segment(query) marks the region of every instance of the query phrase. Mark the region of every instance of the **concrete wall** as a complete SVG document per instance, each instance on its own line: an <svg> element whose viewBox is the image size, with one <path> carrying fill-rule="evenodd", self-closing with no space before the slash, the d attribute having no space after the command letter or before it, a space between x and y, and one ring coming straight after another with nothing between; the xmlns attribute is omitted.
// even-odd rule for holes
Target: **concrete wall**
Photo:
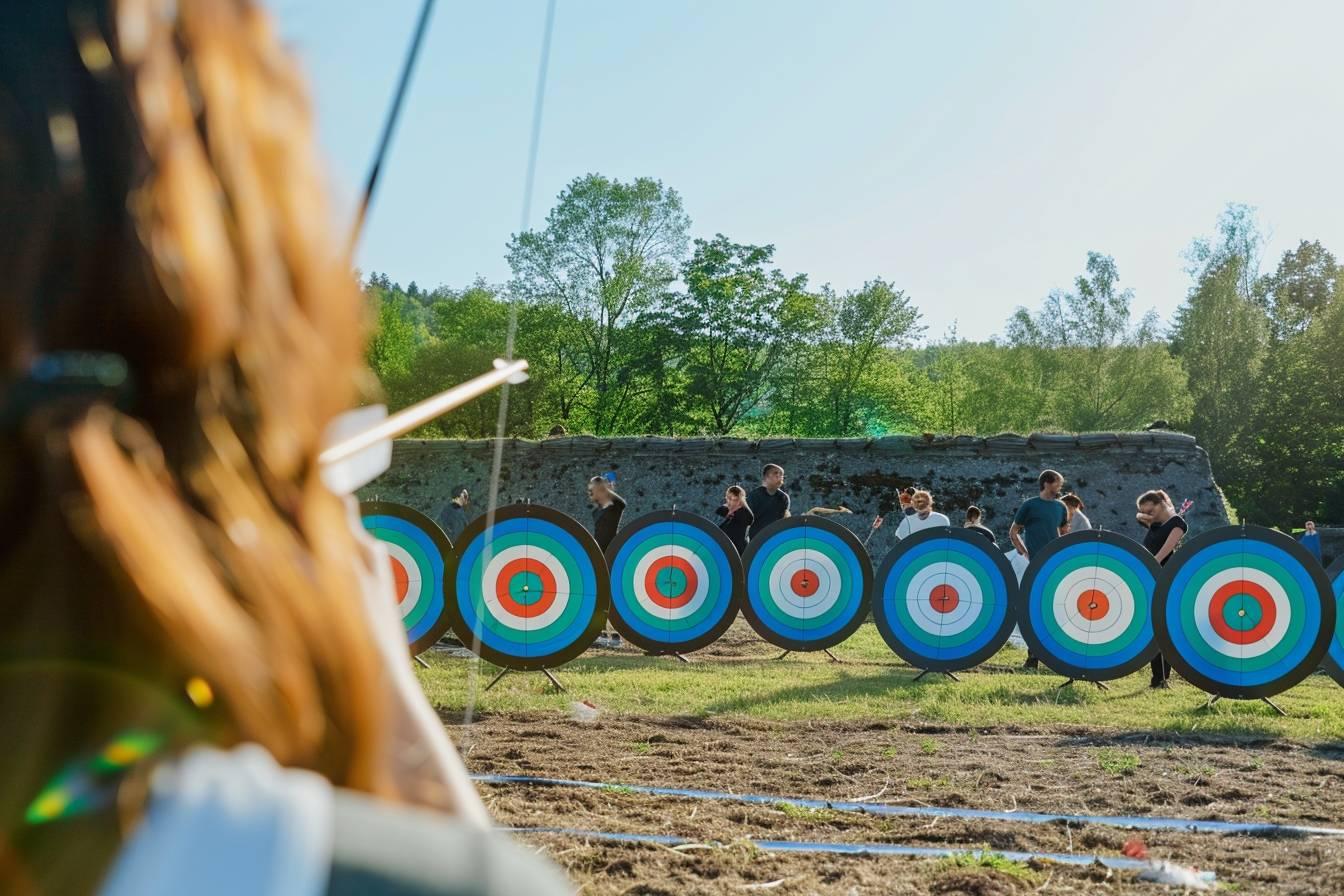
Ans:
<svg viewBox="0 0 1344 896"><path fill-rule="evenodd" d="M900 489L909 485L931 489L938 508L960 525L964 508L973 503L986 509L988 524L1007 546L1006 533L1019 502L1037 493L1036 478L1042 468L1058 469L1084 501L1093 524L1137 538L1143 534L1133 520L1135 497L1148 488L1165 488L1177 503L1188 497L1196 503L1187 517L1193 534L1228 522L1205 452L1186 434L1156 433L923 438L765 440L576 437L543 441L505 440L499 482L500 503L529 499L572 514L587 526L592 520L584 495L587 478L611 470L618 475L617 489L629 503L626 522L643 513L672 506L710 515L729 484L756 485L763 463L782 464L795 513L844 501L856 514L835 517L864 536L874 514L892 511ZM360 493L362 498L398 501L434 515L456 484L472 489L475 512L485 508L495 443L491 440L403 440L396 443L391 470ZM871 555L878 561L893 543L892 526L879 531L870 544Z"/></svg>

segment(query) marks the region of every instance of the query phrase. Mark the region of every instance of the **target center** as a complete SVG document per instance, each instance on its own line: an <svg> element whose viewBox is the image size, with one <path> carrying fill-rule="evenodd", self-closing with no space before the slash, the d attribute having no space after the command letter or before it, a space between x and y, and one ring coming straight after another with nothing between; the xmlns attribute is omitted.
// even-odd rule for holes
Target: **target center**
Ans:
<svg viewBox="0 0 1344 896"><path fill-rule="evenodd" d="M1209 620L1216 634L1226 642L1243 645L1255 643L1268 636L1274 628L1278 612L1272 595L1261 585L1254 581L1241 579L1225 584L1215 592L1207 611Z"/></svg>
<svg viewBox="0 0 1344 896"><path fill-rule="evenodd" d="M510 593L514 600L522 605L527 606L535 603L543 597L544 587L541 578L533 571L524 571L515 574L510 583Z"/></svg>
<svg viewBox="0 0 1344 896"><path fill-rule="evenodd" d="M949 613L956 609L960 601L960 596L955 587L944 583L933 588L929 597L930 604L935 611L941 613Z"/></svg>
<svg viewBox="0 0 1344 896"><path fill-rule="evenodd" d="M1250 631L1258 626L1263 616L1263 611L1258 601L1249 595L1239 594L1230 599L1224 607L1224 619L1231 628L1238 631Z"/></svg>
<svg viewBox="0 0 1344 896"><path fill-rule="evenodd" d="M667 598L673 598L681 596L687 590L688 580L686 574L679 568L670 565L659 572L657 577L658 591Z"/></svg>
<svg viewBox="0 0 1344 896"><path fill-rule="evenodd" d="M795 594L803 598L811 597L816 594L820 586L820 581L815 571L805 568L795 571L790 580L790 586Z"/></svg>
<svg viewBox="0 0 1344 896"><path fill-rule="evenodd" d="M1080 615L1089 621L1096 621L1104 617L1109 611L1110 600L1105 593L1097 589L1088 589L1081 594L1077 600L1077 608Z"/></svg>

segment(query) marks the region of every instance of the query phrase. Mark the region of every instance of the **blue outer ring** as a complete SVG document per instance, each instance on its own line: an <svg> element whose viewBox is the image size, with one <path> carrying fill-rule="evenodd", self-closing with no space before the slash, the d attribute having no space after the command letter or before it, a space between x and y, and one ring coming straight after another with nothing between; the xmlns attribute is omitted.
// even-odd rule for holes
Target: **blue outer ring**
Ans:
<svg viewBox="0 0 1344 896"><path fill-rule="evenodd" d="M1332 640L1336 618L1334 594L1328 578L1313 557L1293 540L1277 532L1259 527L1222 527L1203 534L1188 545L1166 569L1167 578L1159 587L1155 604L1155 623L1159 646L1178 673L1206 691L1221 696L1239 699L1257 699L1276 695L1304 679L1321 665ZM1211 561L1243 553L1277 564L1304 595L1302 635L1283 658L1267 667L1247 673L1214 664L1200 655L1193 642L1200 635L1194 626L1193 605L1204 576L1203 570Z"/></svg>
<svg viewBox="0 0 1344 896"><path fill-rule="evenodd" d="M979 535L951 527L923 531L902 541L885 557L876 577L872 605L874 621L883 639L896 654L916 668L939 672L951 672L971 668L990 658L1005 645L1014 624L1012 606L1018 587L1015 575L1003 554ZM938 562L950 553L961 563L974 564L989 579L992 587L982 611L990 617L984 629L972 640L960 645L940 646L931 651L922 643L928 634L907 632L894 609L895 603L906 598L896 590L900 580L910 568Z"/></svg>
<svg viewBox="0 0 1344 896"><path fill-rule="evenodd" d="M372 536L372 530L379 528L395 530L412 540L428 559L430 568L419 570L422 581L430 584L429 604L415 626L407 630L408 646L413 656L423 652L435 643L449 630L450 624L446 595L446 570L454 555L453 546L441 529L433 520L413 508L395 502L361 502L361 520L364 527Z"/></svg>
<svg viewBox="0 0 1344 896"><path fill-rule="evenodd" d="M448 577L454 588L454 599L449 606L452 628L462 642L492 664L512 669L531 670L556 666L578 657L595 639L605 623L610 604L610 592L605 562L592 536L573 519L557 511L538 505L514 505L498 510L490 527L484 515L470 522L459 539L458 557ZM579 611L566 627L541 641L521 643L504 640L483 623L482 609L472 598L473 593L483 595L486 584L472 579L483 572L484 554L495 538L518 534L545 537L557 543L578 569L581 592L565 594L566 599L580 601Z"/></svg>
<svg viewBox="0 0 1344 896"><path fill-rule="evenodd" d="M1340 557L1331 566L1327 572L1334 596L1336 612L1336 620L1335 627L1323 665L1336 682L1344 687L1344 557Z"/></svg>
<svg viewBox="0 0 1344 896"><path fill-rule="evenodd" d="M642 650L656 652L690 652L707 646L723 634L736 617L743 585L743 570L736 549L723 533L708 520L690 513L674 511L661 511L648 514L623 527L607 551L612 596L611 623L621 634ZM626 611L636 600L635 595L625 593L623 584L628 564L637 563L650 549L674 536L692 540L704 548L712 559L720 582L718 591L707 596L712 610L694 626L685 626L678 622L655 628L635 613Z"/></svg>
<svg viewBox="0 0 1344 896"><path fill-rule="evenodd" d="M862 545L848 529L821 517L804 515L777 520L752 539L743 558L746 575L746 599L743 604L743 612L749 623L765 641L787 650L801 652L827 649L844 641L861 625L869 607L869 590L873 579L871 562ZM805 549L809 540L825 544L842 555L848 587L841 596L842 610L827 624L816 627L787 625L776 620L764 607L765 598L757 584L768 557L781 549Z"/></svg>
<svg viewBox="0 0 1344 896"><path fill-rule="evenodd" d="M1140 543L1119 534L1100 530L1087 530L1055 539L1036 555L1023 579L1018 617L1023 637L1033 655L1037 656L1051 669L1074 679L1088 681L1114 680L1130 674L1151 661L1157 650L1152 607L1161 568ZM1143 590L1137 597L1136 612L1140 617L1140 627L1128 641L1097 645L1090 653L1080 652L1054 635L1046 623L1047 608L1053 604L1054 594L1046 591L1046 584L1061 566L1086 561L1089 556L1098 557L1093 566L1101 566L1101 557L1137 578Z"/></svg>

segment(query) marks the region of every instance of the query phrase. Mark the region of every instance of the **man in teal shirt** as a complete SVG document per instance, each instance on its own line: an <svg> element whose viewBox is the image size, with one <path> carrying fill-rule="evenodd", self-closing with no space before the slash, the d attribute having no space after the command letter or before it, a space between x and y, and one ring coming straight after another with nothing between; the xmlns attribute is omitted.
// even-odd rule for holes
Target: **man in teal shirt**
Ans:
<svg viewBox="0 0 1344 896"><path fill-rule="evenodd" d="M1038 478L1039 497L1027 499L1020 507L1015 516L1009 532L1009 539L1020 555L1028 559L1054 539L1067 533L1069 525L1069 514L1067 506L1060 500L1065 478L1055 470L1044 470ZM1036 669L1040 664L1036 657L1029 655L1025 667L1029 669Z"/></svg>

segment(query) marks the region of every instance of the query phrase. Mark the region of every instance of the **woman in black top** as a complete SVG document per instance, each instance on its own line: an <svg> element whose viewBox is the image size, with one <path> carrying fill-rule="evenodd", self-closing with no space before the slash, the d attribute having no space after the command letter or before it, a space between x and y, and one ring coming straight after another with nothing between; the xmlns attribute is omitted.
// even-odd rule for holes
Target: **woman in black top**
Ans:
<svg viewBox="0 0 1344 896"><path fill-rule="evenodd" d="M616 535L626 503L611 487L610 483L602 476L594 476L588 482L588 498L594 503L593 518L595 539L604 553Z"/></svg>
<svg viewBox="0 0 1344 896"><path fill-rule="evenodd" d="M732 542L741 556L745 551L748 530L754 521L754 514L746 502L746 492L740 485L729 486L725 494L725 503L716 509L716 515L722 517L719 526Z"/></svg>
<svg viewBox="0 0 1344 896"><path fill-rule="evenodd" d="M1137 509L1136 518L1139 523L1147 528L1144 539L1144 546L1161 565L1165 565L1188 529L1188 525L1176 511L1167 493L1162 490L1150 490L1136 500ZM1151 663L1152 675L1149 687L1156 688L1169 687L1168 681L1171 667L1159 653Z"/></svg>
<svg viewBox="0 0 1344 896"><path fill-rule="evenodd" d="M982 523L983 512L979 507L972 505L966 509L964 528L983 536L993 545L997 548L997 541L993 532Z"/></svg>

